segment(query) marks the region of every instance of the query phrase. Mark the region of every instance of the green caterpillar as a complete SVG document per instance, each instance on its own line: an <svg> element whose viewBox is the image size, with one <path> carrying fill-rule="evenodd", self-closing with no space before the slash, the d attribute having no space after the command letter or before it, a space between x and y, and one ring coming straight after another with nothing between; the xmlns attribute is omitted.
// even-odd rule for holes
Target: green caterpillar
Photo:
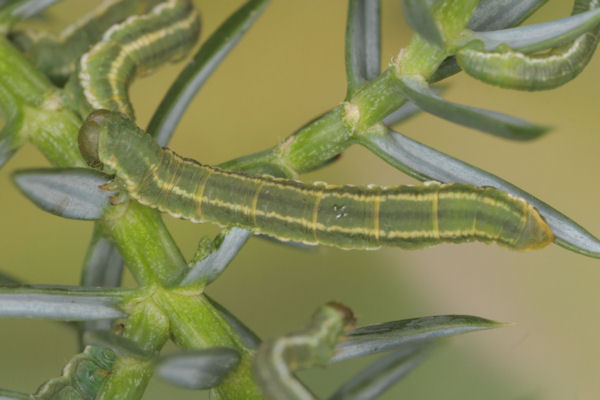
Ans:
<svg viewBox="0 0 600 400"><path fill-rule="evenodd" d="M506 88L535 91L553 89L573 79L580 74L590 61L598 43L600 28L596 27L593 31L584 33L572 42L547 52L537 55L529 55L515 51L506 46L500 46L493 52L482 51L482 46L477 44L460 50L456 56L459 66L468 74L484 82ZM600 0L576 0L573 9L573 15L600 7Z"/></svg>
<svg viewBox="0 0 600 400"><path fill-rule="evenodd" d="M17 31L10 34L10 39L20 48L36 67L46 74L54 82L59 85L63 85L75 70L77 60L94 44L99 41L106 30L115 24L121 22L131 15L142 14L147 12L163 0L105 0L94 10L66 28L57 37L41 32Z"/></svg>
<svg viewBox="0 0 600 400"><path fill-rule="evenodd" d="M87 346L83 353L78 354L70 360L63 370L62 376L57 378L52 379L42 385L32 397L33 399L56 400L94 400L101 387L112 372L112 370L116 357L115 353L111 350L96 346Z"/></svg>
<svg viewBox="0 0 600 400"><path fill-rule="evenodd" d="M76 73L72 75L66 86L67 102L85 118L94 109L108 109L122 112L133 118L134 112L129 100L128 88L134 76L147 74L160 65L168 61L176 61L184 57L197 41L200 29L199 17L190 0L168 0L157 5L148 14L131 16L122 23L114 25L104 33L101 41L96 44L80 58Z"/></svg>
<svg viewBox="0 0 600 400"><path fill-rule="evenodd" d="M304 329L273 340L269 340L262 343L257 352L253 364L253 373L266 399L288 400L297 399L313 400L317 398L293 375L293 370L314 366L325 366L333 356L335 347L340 337L344 332L344 328L351 324L355 321L352 311L344 305L337 303L328 303L317 310L313 316L308 326Z"/></svg>
<svg viewBox="0 0 600 400"><path fill-rule="evenodd" d="M82 154L89 164L109 174L116 174L117 180L130 196L141 203L195 222L207 220L223 225L233 225L281 239L334 246L342 248L373 249L382 246L395 246L410 249L421 248L445 242L462 242L475 240L498 243L511 248L523 250L541 248L553 241L553 234L539 213L525 201L493 188L479 188L472 185L431 183L422 185L390 187L370 186L366 187L317 184L312 185L266 176L254 176L208 166L180 157L168 149L163 149L149 136L124 115L101 110L91 114L80 130L79 144Z"/></svg>

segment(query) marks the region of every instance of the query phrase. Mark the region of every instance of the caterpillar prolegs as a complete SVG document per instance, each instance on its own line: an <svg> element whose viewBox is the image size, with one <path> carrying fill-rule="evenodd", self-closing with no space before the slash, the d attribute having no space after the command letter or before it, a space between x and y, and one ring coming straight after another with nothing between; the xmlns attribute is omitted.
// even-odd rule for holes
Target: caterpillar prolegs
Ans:
<svg viewBox="0 0 600 400"><path fill-rule="evenodd" d="M585 33L572 42L546 52L536 55L530 55L515 51L506 46L501 46L492 52L483 51L481 45L475 44L460 50L456 56L457 62L466 73L484 82L506 88L525 90L546 90L555 88L573 79L582 72L591 59L598 44L600 32L600 27L596 27L591 31ZM576 0L571 14L576 14L600 7L600 0Z"/></svg>
<svg viewBox="0 0 600 400"><path fill-rule="evenodd" d="M72 75L66 87L66 91L71 96L66 99L84 118L94 109L107 109L123 112L133 119L133 109L129 101L128 88L134 76L146 74L165 62L181 60L193 46L199 37L200 26L199 17L190 0L167 0L157 5L147 14L131 16L122 23L114 25L104 33L101 41L97 43L80 58L76 73Z"/></svg>
<svg viewBox="0 0 600 400"><path fill-rule="evenodd" d="M342 248L371 249L383 246L394 246L410 249L421 248L445 242L460 242L471 241L493 242L519 250L542 248L554 239L551 230L532 205L493 188L480 188L472 185L431 183L422 185L389 187L309 184L266 176L254 176L203 165L162 148L149 136L124 115L101 110L91 114L80 130L79 143L82 154L90 165L116 177L126 192L141 203L194 222L211 221L223 225L233 225L281 239L334 246Z"/></svg>

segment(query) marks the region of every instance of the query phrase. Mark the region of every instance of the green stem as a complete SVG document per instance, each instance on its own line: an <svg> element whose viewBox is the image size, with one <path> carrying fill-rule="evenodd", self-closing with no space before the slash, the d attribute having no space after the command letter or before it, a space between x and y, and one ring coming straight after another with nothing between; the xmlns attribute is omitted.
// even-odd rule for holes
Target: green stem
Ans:
<svg viewBox="0 0 600 400"><path fill-rule="evenodd" d="M294 177L301 173L309 171L319 167L346 149L353 141L352 132L345 119L345 106L341 105L308 123L286 139L283 143L266 150L253 154L240 157L218 165L223 169L240 170L252 173L266 173L280 177Z"/></svg>
<svg viewBox="0 0 600 400"><path fill-rule="evenodd" d="M447 56L445 51L415 36L405 51L398 56L398 64L394 64L378 77L362 86L348 101L310 122L301 128L282 143L270 149L229 161L220 165L221 168L258 173L269 173L275 176L292 176L315 169L332 159L357 141L361 134L369 129L408 101L401 91L400 75L408 73L414 74L418 73L426 78L432 75Z"/></svg>
<svg viewBox="0 0 600 400"><path fill-rule="evenodd" d="M129 201L108 208L99 222L104 230L105 235L115 243L137 282L142 286L160 284L166 286L173 285L188 268L184 258L165 226L160 215L157 211L141 205L134 201Z"/></svg>
<svg viewBox="0 0 600 400"><path fill-rule="evenodd" d="M407 47L402 50L387 70L378 77L362 86L348 101L304 126L281 144L270 149L221 164L223 168L251 171L260 170L260 165L279 165L292 176L315 169L340 153L357 141L362 133L368 130L407 101L400 88L400 75L419 75L426 79L430 78L444 60L454 50L450 47L444 49L428 42L416 34ZM479 1L475 0L444 0L437 6L435 14L447 44L452 44L465 27Z"/></svg>
<svg viewBox="0 0 600 400"><path fill-rule="evenodd" d="M42 104L44 99L56 89L47 78L33 67L13 45L5 38L0 36L0 77L0 83L18 96L22 101L34 106L38 106Z"/></svg>
<svg viewBox="0 0 600 400"><path fill-rule="evenodd" d="M77 143L77 138L79 127L82 121L74 113L66 109L58 108L49 110L45 109L32 108L25 106L23 133L38 149L45 149L43 152L46 157L52 164L62 167L83 167L87 166L80 153ZM50 99L48 102L54 101Z"/></svg>
<svg viewBox="0 0 600 400"><path fill-rule="evenodd" d="M13 150L28 138L36 145L53 164L60 166L86 166L77 147L77 135L81 120L72 112L63 108L58 96L58 90L51 84L49 80L38 71L4 38L0 36L0 112L5 118L9 124L15 124L16 131L11 133L13 145Z"/></svg>
<svg viewBox="0 0 600 400"><path fill-rule="evenodd" d="M240 353L241 359L236 369L227 376L224 382L213 391L221 399L238 399L242 400L262 399L260 392L254 381L251 371L251 360L253 356L253 351L247 347L243 341L231 326L224 320L222 316L206 298L199 292L189 292L183 289L163 291L155 296L156 301L169 318L171 325L171 333L175 342L185 348L200 349L218 346L223 346L235 349Z"/></svg>
<svg viewBox="0 0 600 400"><path fill-rule="evenodd" d="M133 310L127 321L123 336L134 341L142 346L148 353L157 353L168 339L169 327L169 320L156 305L152 297L148 296L133 304ZM153 373L153 360L142 360L131 357L119 356L115 362L111 376L106 382L97 396L97 400L109 400L118 399L129 400L141 398Z"/></svg>
<svg viewBox="0 0 600 400"><path fill-rule="evenodd" d="M348 102L357 106L357 117L356 128L358 134L381 120L404 104L407 100L400 89L400 82L393 66L379 76L357 91Z"/></svg>
<svg viewBox="0 0 600 400"><path fill-rule="evenodd" d="M279 159L283 164L296 171L302 172L313 169L328 160L334 157L346 148L352 133L345 120L345 110L343 106L339 106L303 127L296 133L290 137L278 148L279 152Z"/></svg>

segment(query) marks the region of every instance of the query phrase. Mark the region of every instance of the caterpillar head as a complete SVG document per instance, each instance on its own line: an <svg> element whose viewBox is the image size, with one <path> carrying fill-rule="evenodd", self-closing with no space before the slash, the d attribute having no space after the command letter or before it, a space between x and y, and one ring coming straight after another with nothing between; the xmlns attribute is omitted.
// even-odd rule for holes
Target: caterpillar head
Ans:
<svg viewBox="0 0 600 400"><path fill-rule="evenodd" d="M123 124L134 124L127 117L119 113L106 110L96 110L89 114L79 131L78 142L80 151L84 159L90 167L99 169L110 175L114 174L115 172L106 156L111 150L107 147L114 143L114 136L118 136L119 132L122 128Z"/></svg>
<svg viewBox="0 0 600 400"><path fill-rule="evenodd" d="M80 129L78 138L80 151L84 159L91 167L99 169L109 175L117 175L122 178L127 178L135 181L142 176L148 166L160 162L162 149L153 138L141 129L127 116L118 112L103 110L97 110L90 114Z"/></svg>
<svg viewBox="0 0 600 400"><path fill-rule="evenodd" d="M89 166L93 168L102 169L103 164L99 159L98 146L99 148L99 139L102 127L96 121L94 117L95 113L91 113L79 130L78 141L80 151L84 159Z"/></svg>
<svg viewBox="0 0 600 400"><path fill-rule="evenodd" d="M103 110L95 111L90 114L79 130L78 141L80 151L85 161L90 167L103 170L103 164L100 160L99 155L99 142L103 127L104 116L110 112Z"/></svg>

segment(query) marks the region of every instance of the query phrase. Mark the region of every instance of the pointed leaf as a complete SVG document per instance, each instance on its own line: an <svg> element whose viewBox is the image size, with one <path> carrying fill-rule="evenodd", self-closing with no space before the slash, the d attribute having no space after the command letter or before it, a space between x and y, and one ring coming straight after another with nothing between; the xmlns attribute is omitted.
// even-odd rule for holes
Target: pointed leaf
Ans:
<svg viewBox="0 0 600 400"><path fill-rule="evenodd" d="M116 287L120 286L122 278L123 260L118 250L113 243L103 238L99 227L95 227L93 234L92 239L87 251L84 263L81 282L82 286L91 287Z"/></svg>
<svg viewBox="0 0 600 400"><path fill-rule="evenodd" d="M61 0L19 0L17 1L13 1L9 4L0 8L0 13L9 13L15 20L19 20L28 18L33 16L41 12L48 7Z"/></svg>
<svg viewBox="0 0 600 400"><path fill-rule="evenodd" d="M102 216L104 208L108 205L111 193L98 187L107 183L107 176L99 172L85 168L46 168L42 169L31 169L18 171L12 176L20 191L40 208L53 214L67 218L90 220L98 219Z"/></svg>
<svg viewBox="0 0 600 400"><path fill-rule="evenodd" d="M106 290L94 289L83 289L79 287L54 287L32 286L30 287L22 287L0 288L0 317L19 318L34 318L64 320L88 320L111 319L123 317L127 315L116 306L122 301L124 295L129 291L121 289Z"/></svg>
<svg viewBox="0 0 600 400"><path fill-rule="evenodd" d="M403 93L422 110L447 120L501 137L508 139L525 141L534 139L546 132L548 128L537 125L500 113L450 102L440 97L429 87L425 81L410 77L400 77Z"/></svg>
<svg viewBox="0 0 600 400"><path fill-rule="evenodd" d="M495 328L505 326L500 323L479 317L464 315L446 315L408 319L365 326L355 329L346 333L343 341L336 346L336 354L330 362L336 362L347 359L390 350L439 338L480 330Z"/></svg>
<svg viewBox="0 0 600 400"><path fill-rule="evenodd" d="M215 251L205 258L199 261L194 265L179 285L183 286L195 283L202 282L209 284L215 280L225 269L241 249L250 236L250 232L246 230L234 227L230 231L226 233L221 243Z"/></svg>
<svg viewBox="0 0 600 400"><path fill-rule="evenodd" d="M442 35L437 26L433 11L434 0L402 0L403 9L407 22L412 29L428 41L441 47L444 45L444 40Z"/></svg>
<svg viewBox="0 0 600 400"><path fill-rule="evenodd" d="M416 104L411 101L408 101L403 105L395 111L390 114L382 121L384 125L393 125L407 120L422 111ZM440 85L440 86L430 88L437 94L443 93L447 88L447 86Z"/></svg>
<svg viewBox="0 0 600 400"><path fill-rule="evenodd" d="M233 349L224 347L214 347L202 350L189 350L185 352L171 354L161 359L157 367L157 372L160 377L177 386L189 389L209 389L218 386L231 370L235 368L239 362L240 357L237 351Z"/></svg>
<svg viewBox="0 0 600 400"><path fill-rule="evenodd" d="M404 377L421 363L426 358L427 354L425 350L425 346L414 346L393 353L381 358L351 378L330 397L329 400L370 400L376 398Z"/></svg>
<svg viewBox="0 0 600 400"><path fill-rule="evenodd" d="M261 342L260 338L249 328L228 310L209 296L205 294L205 296L207 299L217 310L231 326L235 330L248 346L254 349L258 348L260 346Z"/></svg>
<svg viewBox="0 0 600 400"><path fill-rule="evenodd" d="M5 34L9 32L14 24L21 20L31 17L41 12L46 8L60 0L13 0L7 3L0 2L0 33Z"/></svg>
<svg viewBox="0 0 600 400"><path fill-rule="evenodd" d="M346 69L348 84L348 93L347 97L349 97L356 87L365 81L371 80L380 74L381 43L380 42L381 31L380 20L380 0L350 0L349 4L346 31L345 46L345 55Z"/></svg>
<svg viewBox="0 0 600 400"><path fill-rule="evenodd" d="M81 285L85 287L102 287L106 288L119 287L121 283L124 262L115 245L102 237L101 229L99 225L95 224L91 242L87 250L82 271ZM79 329L79 338L80 344L83 344L83 336L86 331L101 330L99 329L109 330L112 324L110 320L101 320L97 321L89 321L82 323Z"/></svg>
<svg viewBox="0 0 600 400"><path fill-rule="evenodd" d="M399 133L390 130L389 134L364 136L362 144L381 158L402 171L420 180L434 180L446 183L455 182L473 184L479 186L490 186L507 192L526 201L534 206L547 222L555 236L555 243L570 250L592 257L600 258L600 240L595 237L575 222L546 203L499 177L415 141Z"/></svg>
<svg viewBox="0 0 600 400"><path fill-rule="evenodd" d="M396 124L403 121L407 120L412 117L421 112L421 110L413 101L408 101L402 106L393 112L383 119L383 124L387 126Z"/></svg>
<svg viewBox="0 0 600 400"><path fill-rule="evenodd" d="M180 74L163 99L148 126L147 132L155 137L161 146L166 146L187 107L200 88L261 14L268 4L268 0L250 0L229 17L208 39Z"/></svg>
<svg viewBox="0 0 600 400"><path fill-rule="evenodd" d="M9 287L24 286L24 283L19 280L0 271L0 287ZM70 329L74 329L77 334L79 331L79 323L71 322L60 322L60 324ZM100 322L98 321L92 321L95 322ZM0 399L1 400L1 396Z"/></svg>
<svg viewBox="0 0 600 400"><path fill-rule="evenodd" d="M464 42L471 42L474 40L480 40L483 44L485 50L495 50L499 45L504 44L515 50L527 53L544 50L555 47L575 39L582 34L592 29L600 23L600 8L550 22L487 32L475 32Z"/></svg>
<svg viewBox="0 0 600 400"><path fill-rule="evenodd" d="M122 336L117 335L111 332L104 330L87 331L82 338L86 346L91 345L109 349L117 355L122 357L133 358L141 360L151 360L155 355L143 349L135 342Z"/></svg>
<svg viewBox="0 0 600 400"><path fill-rule="evenodd" d="M548 2L548 0L481 0L475 10L467 27L476 31L487 31L503 29L507 27L515 26L520 24L542 6Z"/></svg>
<svg viewBox="0 0 600 400"><path fill-rule="evenodd" d="M455 56L450 56L443 61L438 68L434 73L428 80L428 82L433 84L453 75L461 71L462 70L458 64Z"/></svg>
<svg viewBox="0 0 600 400"><path fill-rule="evenodd" d="M31 395L12 391L0 389L0 400L34 400L34 397Z"/></svg>

